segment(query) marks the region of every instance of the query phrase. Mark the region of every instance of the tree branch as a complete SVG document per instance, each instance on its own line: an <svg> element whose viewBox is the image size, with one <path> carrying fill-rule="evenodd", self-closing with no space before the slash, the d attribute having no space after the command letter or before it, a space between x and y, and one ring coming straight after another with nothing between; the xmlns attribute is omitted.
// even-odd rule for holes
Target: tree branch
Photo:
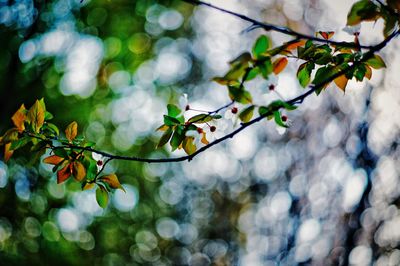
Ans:
<svg viewBox="0 0 400 266"><path fill-rule="evenodd" d="M194 5L203 5L211 8L234 16L251 23L255 26L262 28L267 31L273 31L288 35L293 36L299 39L304 39L311 40L316 42L325 43L346 47L353 48L371 49L375 46L370 46L360 45L353 42L349 42L328 40L310 35L305 34L298 32L286 27L269 24L258 21L244 15L222 8L216 6L202 1L194 0L181 0Z"/></svg>
<svg viewBox="0 0 400 266"><path fill-rule="evenodd" d="M103 166L100 172L104 169L105 164L114 159L119 160L124 160L151 163L162 163L186 161L186 160L191 161L194 157L208 149L234 136L248 127L258 122L277 111L282 107L276 107L268 112L253 119L246 123L242 123L240 127L228 134L202 147L192 154L184 156L172 158L157 158L153 159L149 158L144 158L133 156L128 156L116 155L88 147L83 147L76 145L68 144L54 147L53 145L50 149L63 149L67 148L72 149L78 149L82 151L87 151L96 153L108 158L106 162ZM318 89L323 87L331 82L335 79L355 69L359 64L368 60L377 52L384 48L388 43L400 33L400 29L391 34L381 42L373 46L365 46L361 47L369 50L363 54L362 58L348 67L332 75L318 84L311 85L309 90L298 96L285 102L291 105L302 103L304 100ZM289 29L262 23L242 15L196 0L182 0L191 3L205 5L210 7L235 16L260 26L267 30L272 30L299 37L316 41L327 42L327 40L320 39L295 32ZM233 101L213 111L208 112L208 114L214 114L234 104L234 101ZM242 87L247 78L248 72L247 71L240 85ZM344 43L330 41L329 43L344 45ZM345 43L348 45L353 45L350 43Z"/></svg>

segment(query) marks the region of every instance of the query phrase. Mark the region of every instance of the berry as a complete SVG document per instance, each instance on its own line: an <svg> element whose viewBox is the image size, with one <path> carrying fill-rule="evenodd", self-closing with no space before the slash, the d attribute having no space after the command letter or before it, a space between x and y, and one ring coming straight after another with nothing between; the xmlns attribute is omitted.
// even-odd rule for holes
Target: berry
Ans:
<svg viewBox="0 0 400 266"><path fill-rule="evenodd" d="M215 132L216 131L216 127L215 126L211 126L210 129L211 132Z"/></svg>
<svg viewBox="0 0 400 266"><path fill-rule="evenodd" d="M283 122L286 122L288 118L286 115L282 115L282 117L281 118Z"/></svg>
<svg viewBox="0 0 400 266"><path fill-rule="evenodd" d="M190 106L188 105L186 105L185 110L186 111L190 110Z"/></svg>
<svg viewBox="0 0 400 266"><path fill-rule="evenodd" d="M97 166L102 166L103 165L103 161L102 160L98 160L97 162Z"/></svg>
<svg viewBox="0 0 400 266"><path fill-rule="evenodd" d="M237 107L233 107L231 110L232 113L235 114L238 112L238 108Z"/></svg>
<svg viewBox="0 0 400 266"><path fill-rule="evenodd" d="M199 134L203 133L203 129L202 128L198 128L196 129Z"/></svg>
<svg viewBox="0 0 400 266"><path fill-rule="evenodd" d="M269 85L269 90L271 90L271 91L275 89L275 85L274 84L270 84L272 85Z"/></svg>

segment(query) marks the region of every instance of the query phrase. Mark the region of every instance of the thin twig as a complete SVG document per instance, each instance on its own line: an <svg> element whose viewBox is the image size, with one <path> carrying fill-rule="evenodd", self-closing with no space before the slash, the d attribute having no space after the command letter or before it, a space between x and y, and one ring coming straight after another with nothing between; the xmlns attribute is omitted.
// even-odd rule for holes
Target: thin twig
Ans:
<svg viewBox="0 0 400 266"><path fill-rule="evenodd" d="M324 43L328 43L332 45L336 45L345 47L354 48L370 49L375 46L371 46L359 45L353 42L349 42L328 40L310 35L304 34L293 30L289 28L261 22L241 14L219 7L202 1L194 0L181 0L190 4L199 5L203 5L211 8L234 16L253 24L251 27L255 27L256 26L262 28L267 31L273 31L292 36L295 36L296 38L303 39L311 40L317 42Z"/></svg>

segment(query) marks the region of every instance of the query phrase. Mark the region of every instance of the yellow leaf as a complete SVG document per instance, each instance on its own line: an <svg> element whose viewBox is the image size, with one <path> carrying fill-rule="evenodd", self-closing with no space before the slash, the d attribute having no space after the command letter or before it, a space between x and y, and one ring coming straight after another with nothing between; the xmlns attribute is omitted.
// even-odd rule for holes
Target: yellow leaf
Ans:
<svg viewBox="0 0 400 266"><path fill-rule="evenodd" d="M52 155L43 159L43 162L48 164L57 165L63 161L65 159L56 155Z"/></svg>
<svg viewBox="0 0 400 266"><path fill-rule="evenodd" d="M158 131L165 131L170 127L164 124L162 125L155 130Z"/></svg>
<svg viewBox="0 0 400 266"><path fill-rule="evenodd" d="M208 145L209 143L209 142L206 137L206 132L203 131L201 141L203 144Z"/></svg>
<svg viewBox="0 0 400 266"><path fill-rule="evenodd" d="M70 142L74 140L77 135L77 130L78 126L77 122L73 121L73 122L69 124L65 130L66 137Z"/></svg>
<svg viewBox="0 0 400 266"><path fill-rule="evenodd" d="M11 118L14 124L18 130L20 132L24 131L25 128L24 123L27 118L26 113L26 109L23 103L20 108L17 111Z"/></svg>
<svg viewBox="0 0 400 266"><path fill-rule="evenodd" d="M369 65L364 64L365 68L366 66L366 70L365 77L368 78L370 80L372 76L372 71L371 67L367 66Z"/></svg>
<svg viewBox="0 0 400 266"><path fill-rule="evenodd" d="M72 164L70 163L66 165L63 168L57 172L57 182L58 184L63 182L69 178L72 173Z"/></svg>
<svg viewBox="0 0 400 266"><path fill-rule="evenodd" d="M108 184L109 184L110 187L114 189L120 189L126 192L125 190L120 183L116 175L114 174L110 174L100 177L99 180L100 180Z"/></svg>
<svg viewBox="0 0 400 266"><path fill-rule="evenodd" d="M12 128L8 130L7 130L5 134L2 136L0 141L0 145L4 145L4 144L18 140L18 129L16 128Z"/></svg>
<svg viewBox="0 0 400 266"><path fill-rule="evenodd" d="M87 183L83 186L83 190L87 190L92 189L95 185L95 183Z"/></svg>
<svg viewBox="0 0 400 266"><path fill-rule="evenodd" d="M86 175L86 170L84 166L81 162L77 161L74 161L73 164L73 174L76 180L81 182Z"/></svg>
<svg viewBox="0 0 400 266"><path fill-rule="evenodd" d="M344 76L346 75L342 75L338 77L339 78L334 79L335 84L344 92L348 82L348 79Z"/></svg>
<svg viewBox="0 0 400 266"><path fill-rule="evenodd" d="M190 155L197 151L195 150L197 149L195 144L193 143L194 139L193 137L186 137L183 141L183 148L188 155Z"/></svg>
<svg viewBox="0 0 400 266"><path fill-rule="evenodd" d="M40 129L43 125L44 123L45 111L42 105L37 99L35 103L29 110L27 116L27 120L30 124L31 123L33 130L37 133L39 133Z"/></svg>
<svg viewBox="0 0 400 266"><path fill-rule="evenodd" d="M12 150L10 150L11 144L12 143L7 143L6 145L5 143L4 159L6 163L11 157L14 151Z"/></svg>
<svg viewBox="0 0 400 266"><path fill-rule="evenodd" d="M278 58L273 64L273 70L274 74L278 75L286 66L288 62L287 58L283 57L282 58Z"/></svg>

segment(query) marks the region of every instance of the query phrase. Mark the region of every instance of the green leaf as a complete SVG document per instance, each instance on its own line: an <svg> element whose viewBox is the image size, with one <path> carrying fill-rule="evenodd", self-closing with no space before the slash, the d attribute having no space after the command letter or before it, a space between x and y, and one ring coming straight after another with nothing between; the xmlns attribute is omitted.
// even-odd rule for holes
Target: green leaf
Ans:
<svg viewBox="0 0 400 266"><path fill-rule="evenodd" d="M172 151L176 150L180 145L185 137L185 133L183 128L182 126L178 126L176 127L171 139L170 144L172 148Z"/></svg>
<svg viewBox="0 0 400 266"><path fill-rule="evenodd" d="M297 107L286 102L281 100L277 100L273 102L268 106L272 109L274 109L276 110L280 108L285 108L287 110L291 111L297 109Z"/></svg>
<svg viewBox="0 0 400 266"><path fill-rule="evenodd" d="M173 126L181 124L181 122L176 118L166 115L164 115L164 124L168 126Z"/></svg>
<svg viewBox="0 0 400 266"><path fill-rule="evenodd" d="M271 108L264 106L260 106L258 110L260 116L264 116L270 113L271 112Z"/></svg>
<svg viewBox="0 0 400 266"><path fill-rule="evenodd" d="M393 33L396 28L397 20L397 18L389 13L383 13L384 19L384 31L383 29L384 37L386 38L391 34ZM400 5L400 2L398 2L399 3ZM399 0L395 0L397 1Z"/></svg>
<svg viewBox="0 0 400 266"><path fill-rule="evenodd" d="M53 149L54 154L60 157L67 159L69 158L69 156L66 150L61 148L59 149Z"/></svg>
<svg viewBox="0 0 400 266"><path fill-rule="evenodd" d="M386 66L386 65L383 60L379 55L374 55L374 56L368 59L365 63L371 67L375 69L385 68Z"/></svg>
<svg viewBox="0 0 400 266"><path fill-rule="evenodd" d="M168 112L168 116L172 117L177 118L182 112L177 106L172 104L168 104L167 107Z"/></svg>
<svg viewBox="0 0 400 266"><path fill-rule="evenodd" d="M85 157L85 158L83 161L83 163L86 169L86 180L91 181L92 181L95 179L97 172L97 163L93 158L89 157Z"/></svg>
<svg viewBox="0 0 400 266"><path fill-rule="evenodd" d="M288 128L288 127L282 120L281 113L279 111L275 111L274 113L274 117L276 124L282 127Z"/></svg>
<svg viewBox="0 0 400 266"><path fill-rule="evenodd" d="M230 99L243 104L247 104L252 103L252 97L250 93L244 89L239 89L235 87L231 86L229 86L228 89Z"/></svg>
<svg viewBox="0 0 400 266"><path fill-rule="evenodd" d="M228 63L233 66L234 65L238 65L236 64L243 65L247 65L252 59L251 54L248 52L244 52L237 57Z"/></svg>
<svg viewBox="0 0 400 266"><path fill-rule="evenodd" d="M39 101L39 103L41 106L44 112L46 112L46 108L44 100L44 98L41 98Z"/></svg>
<svg viewBox="0 0 400 266"><path fill-rule="evenodd" d="M37 100L36 100L35 104L30 108L27 115L27 119L28 121L31 125L34 132L39 133L40 130L44 123L45 115L45 109L44 109L42 104Z"/></svg>
<svg viewBox="0 0 400 266"><path fill-rule="evenodd" d="M367 70L365 65L364 64L360 64L355 70L354 73L354 77L355 77L357 81L361 81L363 80L365 75L366 75Z"/></svg>
<svg viewBox="0 0 400 266"><path fill-rule="evenodd" d="M270 58L266 58L263 62L257 65L259 68L262 75L264 79L268 79L270 74L273 72L273 65Z"/></svg>
<svg viewBox="0 0 400 266"><path fill-rule="evenodd" d="M50 112L46 111L45 112L45 118L44 116L45 121L53 119L54 117Z"/></svg>
<svg viewBox="0 0 400 266"><path fill-rule="evenodd" d="M268 37L265 35L261 35L256 41L253 47L252 51L255 58L259 58L262 54L268 50L270 41Z"/></svg>
<svg viewBox="0 0 400 266"><path fill-rule="evenodd" d="M100 186L96 189L96 198L97 202L102 209L106 208L108 203L109 197L108 193L104 187Z"/></svg>
<svg viewBox="0 0 400 266"><path fill-rule="evenodd" d="M218 119L222 117L220 116L214 116L207 114L200 114L192 117L187 121L191 123L196 123L200 124L201 123L205 123L213 120L214 119Z"/></svg>
<svg viewBox="0 0 400 266"><path fill-rule="evenodd" d="M31 138L29 137L23 137L19 139L12 142L10 148L10 150L16 150L24 146L28 143L30 142Z"/></svg>
<svg viewBox="0 0 400 266"><path fill-rule="evenodd" d="M194 142L194 138L192 137L186 137L183 141L183 148L188 155L190 155L197 151L195 150L197 149L194 143L192 142Z"/></svg>
<svg viewBox="0 0 400 266"><path fill-rule="evenodd" d="M371 1L367 0L362 0L357 2L356 2L352 7L347 17L347 25L352 26L359 24L362 21L373 21L377 20L380 16L379 10L377 6Z"/></svg>
<svg viewBox="0 0 400 266"><path fill-rule="evenodd" d="M52 132L55 136L58 136L59 134L59 130L57 126L55 124L46 122L43 127L43 129L47 129Z"/></svg>
<svg viewBox="0 0 400 266"><path fill-rule="evenodd" d="M247 70L249 71L246 77L245 81L248 81L254 79L260 72L259 68L257 67L253 68L249 69L251 70Z"/></svg>
<svg viewBox="0 0 400 266"><path fill-rule="evenodd" d="M253 116L253 114L255 106L253 105L251 105L240 112L239 117L240 120L245 123L249 122Z"/></svg>
<svg viewBox="0 0 400 266"><path fill-rule="evenodd" d="M85 142L84 145L84 147L93 147L97 144L94 142L88 141L90 142Z"/></svg>
<svg viewBox="0 0 400 266"><path fill-rule="evenodd" d="M44 141L40 141L31 147L31 151L34 152L40 151L41 150L45 148L47 144L51 144L51 141L43 140Z"/></svg>
<svg viewBox="0 0 400 266"><path fill-rule="evenodd" d="M238 80L244 75L246 70L248 66L247 62L246 64L239 64L233 65L231 69L227 72L223 78L223 79L228 81L229 85L232 81L236 81Z"/></svg>
<svg viewBox="0 0 400 266"><path fill-rule="evenodd" d="M315 86L320 87L319 90L320 91L321 89L326 87L329 83L330 82L326 82L334 73L335 75L334 67L330 65L327 66L323 67L322 67L318 69L315 75L313 82L312 82Z"/></svg>
<svg viewBox="0 0 400 266"><path fill-rule="evenodd" d="M167 143L168 143L168 142L172 135L173 131L171 127L169 127L163 134L160 139L158 145L157 143L157 148L159 148L163 146Z"/></svg>
<svg viewBox="0 0 400 266"><path fill-rule="evenodd" d="M304 87L305 87L309 84L311 77L312 70L315 68L315 64L311 62L306 62L299 66L299 68L297 72L297 77L301 86Z"/></svg>

